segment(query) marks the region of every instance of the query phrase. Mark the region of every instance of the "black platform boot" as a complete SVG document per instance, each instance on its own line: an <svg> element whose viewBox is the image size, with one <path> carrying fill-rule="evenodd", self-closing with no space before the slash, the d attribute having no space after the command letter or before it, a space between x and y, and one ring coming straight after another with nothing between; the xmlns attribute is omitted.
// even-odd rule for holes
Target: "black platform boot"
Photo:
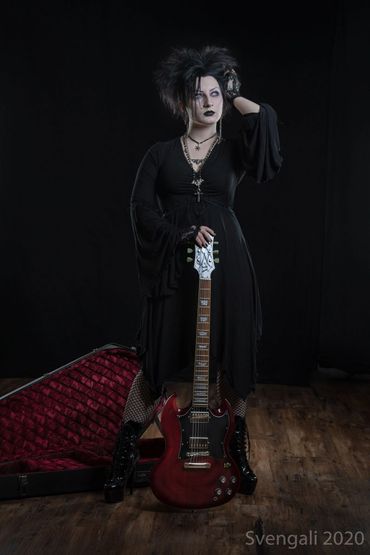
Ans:
<svg viewBox="0 0 370 555"><path fill-rule="evenodd" d="M133 482L136 464L139 458L139 452L137 448L137 441L144 431L146 427L142 424L131 420L126 423L122 423L117 438L116 444L114 450L112 462L108 477L104 485L104 496L107 503L121 502L124 498L127 483L130 487L130 494L132 494L133 488Z"/></svg>
<svg viewBox="0 0 370 555"><path fill-rule="evenodd" d="M239 493L250 495L254 492L257 482L257 478L256 476L250 467L246 453L246 437L248 442L248 456L250 451L249 437L245 419L239 416L235 416L235 430L230 443L230 453L237 464L241 475L241 484L239 489Z"/></svg>

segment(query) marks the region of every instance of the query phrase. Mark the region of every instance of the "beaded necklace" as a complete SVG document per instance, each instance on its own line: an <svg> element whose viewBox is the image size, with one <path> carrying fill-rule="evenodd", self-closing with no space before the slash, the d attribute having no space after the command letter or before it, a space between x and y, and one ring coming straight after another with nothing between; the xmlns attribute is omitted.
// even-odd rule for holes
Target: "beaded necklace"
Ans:
<svg viewBox="0 0 370 555"><path fill-rule="evenodd" d="M203 193L201 189L201 186L204 180L201 176L201 170L204 164L209 157L215 147L220 141L220 137L218 136L209 149L205 157L201 160L197 160L196 164L200 163L199 167L196 172L192 165L186 141L186 135L182 135L181 139L183 146L186 159L191 168L193 172L193 178L191 183L196 186L196 190L194 193L195 196L197 196L197 202L200 202L200 197Z"/></svg>

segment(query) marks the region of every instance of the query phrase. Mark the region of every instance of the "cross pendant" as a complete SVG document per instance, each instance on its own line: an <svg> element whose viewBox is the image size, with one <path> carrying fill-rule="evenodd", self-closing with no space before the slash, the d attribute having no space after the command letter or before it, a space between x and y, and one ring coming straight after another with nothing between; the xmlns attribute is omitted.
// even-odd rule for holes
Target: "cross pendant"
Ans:
<svg viewBox="0 0 370 555"><path fill-rule="evenodd" d="M196 187L197 189L194 193L197 197L197 202L200 202L200 195L204 194L203 193L201 190L201 184L205 181L200 177L196 178L194 178L192 182Z"/></svg>

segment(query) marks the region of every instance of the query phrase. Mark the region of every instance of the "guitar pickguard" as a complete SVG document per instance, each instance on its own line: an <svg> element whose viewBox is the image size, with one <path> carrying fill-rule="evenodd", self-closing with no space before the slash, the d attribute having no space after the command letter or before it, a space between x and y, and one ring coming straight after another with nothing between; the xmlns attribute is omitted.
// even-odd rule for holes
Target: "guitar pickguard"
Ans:
<svg viewBox="0 0 370 555"><path fill-rule="evenodd" d="M206 412L208 418L193 418L194 408L192 407L184 414L178 416L181 433L181 438L180 447L178 455L179 459L186 459L192 456L188 453L198 453L198 457L211 457L217 459L222 459L227 457L224 449L225 436L229 428L229 416L227 412L218 416L209 411Z"/></svg>

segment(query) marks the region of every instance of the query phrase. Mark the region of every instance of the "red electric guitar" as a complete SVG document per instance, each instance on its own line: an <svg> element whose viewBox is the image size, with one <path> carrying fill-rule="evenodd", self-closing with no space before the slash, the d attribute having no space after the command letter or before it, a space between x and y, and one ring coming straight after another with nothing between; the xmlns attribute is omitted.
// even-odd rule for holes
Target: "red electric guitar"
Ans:
<svg viewBox="0 0 370 555"><path fill-rule="evenodd" d="M186 408L179 409L176 402L176 393L172 394L163 406L161 420L161 431L165 439L165 450L160 460L151 470L151 485L153 493L163 503L180 508L195 509L209 508L226 503L237 493L240 483L239 469L229 453L229 442L234 430L234 416L229 402L225 398L217 409L212 410L209 406L209 356L211 305L211 274L215 267L214 263L220 260L213 258L213 242L213 237L207 247L199 247L195 245L194 267L199 274L198 298L192 403ZM194 252L189 247L187 253ZM194 260L188 256L189 262Z"/></svg>

